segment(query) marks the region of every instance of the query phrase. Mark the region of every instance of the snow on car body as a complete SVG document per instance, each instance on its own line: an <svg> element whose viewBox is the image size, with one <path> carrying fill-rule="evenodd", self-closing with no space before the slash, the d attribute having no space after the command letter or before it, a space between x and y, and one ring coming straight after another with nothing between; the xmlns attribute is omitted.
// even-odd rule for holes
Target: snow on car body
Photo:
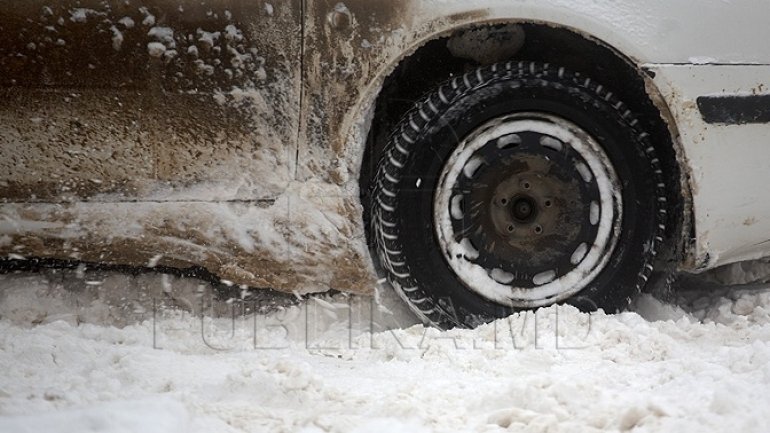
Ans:
<svg viewBox="0 0 770 433"><path fill-rule="evenodd" d="M746 106L764 101L770 70L769 30L755 8L716 1L699 2L699 20L691 20L692 4L682 1L461 1L445 0L396 2L297 0L274 2L226 0L195 2L156 0L124 2L17 0L0 10L2 32L14 35L0 44L0 66L3 98L0 137L0 251L12 258L38 257L140 266L200 267L235 283L304 293L332 289L357 292L371 292L377 279L367 236L372 183L389 134L414 101L446 79L459 76L474 66L521 59L566 66L602 80L643 120L663 165L675 167L678 222L665 227L673 245L669 260L688 271L768 255L770 208L763 180L769 164L761 152L770 133L766 107L748 113Z"/></svg>

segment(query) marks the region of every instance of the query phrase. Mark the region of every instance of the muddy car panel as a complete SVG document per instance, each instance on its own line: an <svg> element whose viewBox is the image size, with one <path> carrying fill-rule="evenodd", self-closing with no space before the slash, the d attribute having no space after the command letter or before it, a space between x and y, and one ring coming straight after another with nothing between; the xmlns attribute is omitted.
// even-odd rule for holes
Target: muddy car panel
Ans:
<svg viewBox="0 0 770 433"><path fill-rule="evenodd" d="M399 64L427 42L491 24L535 23L569 29L616 50L642 71L655 72L649 91L668 108L671 130L680 133L675 143L687 176L684 181L695 217L694 263L710 266L767 253L765 246L747 247L753 237L770 232L770 213L758 204L765 195L750 176L733 176L737 166L769 172L754 156L769 132L768 126L704 125L691 108L695 97L710 93L739 93L766 88L769 28L749 7L734 7L718 1L699 2L700 19L692 20L690 2L646 1L643 8L631 1L445 1L295 0L280 2L225 0L194 2L151 0L130 2L13 0L0 10L2 33L15 36L0 43L0 123L0 199L0 253L14 257L46 257L134 265L200 266L234 283L301 292L335 289L368 293L375 285L376 277L366 243L358 179L376 102L384 83ZM716 211L728 189L743 191L732 199L730 212ZM722 164L726 142L743 144ZM712 31L723 22L742 23L727 32ZM703 179L706 172L714 179L730 177L728 184ZM724 230L729 227L741 231L736 238Z"/></svg>
<svg viewBox="0 0 770 433"><path fill-rule="evenodd" d="M301 188L292 185L295 168L301 78L302 8L299 0L273 3L232 0L192 2L152 1L15 1L6 3L0 12L2 32L13 36L0 43L1 106L0 159L2 210L0 248L13 257L47 257L133 265L202 266L222 277L255 285L293 289L297 286L316 288L311 279L318 274L297 268L311 280L288 283L293 270L291 247L303 250L316 233L291 242L286 240L294 226L286 222L292 209L304 206ZM325 287L335 278L327 272Z"/></svg>
<svg viewBox="0 0 770 433"><path fill-rule="evenodd" d="M264 3L240 1L192 2L185 4L161 0L132 2L68 1L63 2L15 1L5 5L0 13L3 34L15 34L0 46L0 65L4 104L0 116L4 125L2 139L5 157L0 161L7 183L0 192L4 200L53 202L80 200L99 201L160 200L173 190L175 199L201 199L179 191L193 184L208 183L228 198L246 200L272 198L284 190L291 179L297 128L301 29L299 3L286 2L266 10Z"/></svg>

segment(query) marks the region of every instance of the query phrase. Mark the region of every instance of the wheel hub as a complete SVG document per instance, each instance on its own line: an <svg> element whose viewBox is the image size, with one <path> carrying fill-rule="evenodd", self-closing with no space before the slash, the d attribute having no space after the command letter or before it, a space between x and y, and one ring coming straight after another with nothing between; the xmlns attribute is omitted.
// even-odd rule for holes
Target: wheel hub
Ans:
<svg viewBox="0 0 770 433"><path fill-rule="evenodd" d="M536 219L538 211L536 201L528 196L522 196L511 199L512 203L511 215L515 221L522 223L529 223Z"/></svg>

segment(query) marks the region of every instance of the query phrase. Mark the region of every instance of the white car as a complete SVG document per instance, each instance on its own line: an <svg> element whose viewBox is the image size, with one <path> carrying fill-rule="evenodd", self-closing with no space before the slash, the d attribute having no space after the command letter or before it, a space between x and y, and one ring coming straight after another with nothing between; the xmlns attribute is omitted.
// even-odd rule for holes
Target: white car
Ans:
<svg viewBox="0 0 770 433"><path fill-rule="evenodd" d="M95 1L11 0L0 9L0 93L0 251L8 269L23 259L55 264L84 263L189 269L247 286L301 293L335 290L366 293L389 282L425 321L442 327L472 326L519 310L558 303L616 312L641 290L666 282L673 271L697 271L770 254L770 92L770 30L767 6L763 2L575 0L348 0L343 2L314 0Z"/></svg>

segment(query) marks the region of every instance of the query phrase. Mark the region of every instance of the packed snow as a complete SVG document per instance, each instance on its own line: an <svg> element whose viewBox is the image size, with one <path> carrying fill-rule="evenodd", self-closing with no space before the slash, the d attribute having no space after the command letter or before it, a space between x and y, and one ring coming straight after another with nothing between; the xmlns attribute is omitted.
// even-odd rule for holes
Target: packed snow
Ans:
<svg viewBox="0 0 770 433"><path fill-rule="evenodd" d="M305 299L264 297L250 301L212 302L212 287L197 280L150 274L134 276L81 269L0 275L0 432L313 432L546 431L763 432L767 430L770 380L770 287L761 284L723 289L713 283L684 287L667 303L646 294L637 301L635 314L584 314L567 307L544 308L535 313L523 313L471 330L440 331L419 325L387 290L379 290L374 298L333 295Z"/></svg>

